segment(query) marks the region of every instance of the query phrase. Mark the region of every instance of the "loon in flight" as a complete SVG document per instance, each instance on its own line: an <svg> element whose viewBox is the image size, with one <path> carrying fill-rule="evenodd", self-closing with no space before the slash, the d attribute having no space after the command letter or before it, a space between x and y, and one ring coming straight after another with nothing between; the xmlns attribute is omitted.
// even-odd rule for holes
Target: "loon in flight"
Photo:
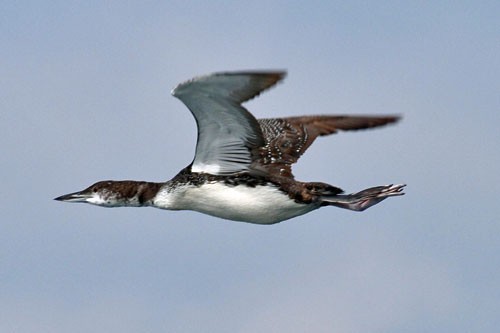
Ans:
<svg viewBox="0 0 500 333"><path fill-rule="evenodd" d="M198 128L198 135L195 155L192 162L169 181L162 183L139 181L100 181L81 191L60 196L54 200L69 202L81 202L105 207L148 206L171 210L191 210L230 220L261 224L273 224L307 213L324 206L333 206L361 212L391 196L403 195L404 184L372 187L353 194L344 194L340 188L321 182L301 182L294 179L291 168L317 137L335 133L340 130L348 131L376 127L396 122L400 117L391 115L377 116L322 115L281 118L257 119L240 104L252 99L284 78L287 73L280 71L264 72L224 72L201 76L180 84L172 90L172 95L181 100L189 109L195 118Z"/></svg>

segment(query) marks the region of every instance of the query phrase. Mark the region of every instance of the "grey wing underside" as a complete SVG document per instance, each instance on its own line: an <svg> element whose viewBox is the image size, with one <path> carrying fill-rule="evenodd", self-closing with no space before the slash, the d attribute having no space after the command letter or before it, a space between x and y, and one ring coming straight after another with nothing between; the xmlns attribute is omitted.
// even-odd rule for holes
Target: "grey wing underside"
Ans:
<svg viewBox="0 0 500 333"><path fill-rule="evenodd" d="M357 116L338 115L334 116L308 116L258 120L266 143L258 149L256 154L258 157L254 163L254 168L259 169L271 174L277 174L284 176L292 177L291 165L297 161L318 136L333 134L340 130L349 131L377 127L396 122L400 117L395 115L375 116Z"/></svg>
<svg viewBox="0 0 500 333"><path fill-rule="evenodd" d="M235 72L233 73L217 73L192 79L177 86L171 93L178 98L189 108L196 120L198 127L198 136L195 156L191 168L192 172L202 172L217 175L227 175L249 170L252 162L254 151L265 144L261 127L255 118L240 104L254 97L275 84L285 76L285 72Z"/></svg>

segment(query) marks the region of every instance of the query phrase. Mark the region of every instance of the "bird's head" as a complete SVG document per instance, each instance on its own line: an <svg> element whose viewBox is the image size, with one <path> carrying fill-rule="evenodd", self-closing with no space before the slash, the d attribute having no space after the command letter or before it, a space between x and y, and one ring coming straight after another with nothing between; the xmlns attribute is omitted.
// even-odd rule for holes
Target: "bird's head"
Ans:
<svg viewBox="0 0 500 333"><path fill-rule="evenodd" d="M133 206L137 207L149 204L156 194L160 187L158 183L152 183L132 181L109 181L100 181L81 191L76 192L60 196L54 199L59 201L87 203L99 206L108 207Z"/></svg>

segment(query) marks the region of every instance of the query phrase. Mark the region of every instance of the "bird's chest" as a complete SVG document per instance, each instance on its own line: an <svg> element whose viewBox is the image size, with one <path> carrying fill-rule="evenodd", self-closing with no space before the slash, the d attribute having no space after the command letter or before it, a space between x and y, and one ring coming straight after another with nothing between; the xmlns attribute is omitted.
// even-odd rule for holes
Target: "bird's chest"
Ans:
<svg viewBox="0 0 500 333"><path fill-rule="evenodd" d="M230 185L220 182L207 182L206 184L195 186L188 185L177 188L173 191L161 193L155 201L155 207L179 210L192 210L226 219L261 224L273 224L306 213L319 207L313 204L300 204L289 198L288 195L273 185L259 185L255 186L239 185Z"/></svg>

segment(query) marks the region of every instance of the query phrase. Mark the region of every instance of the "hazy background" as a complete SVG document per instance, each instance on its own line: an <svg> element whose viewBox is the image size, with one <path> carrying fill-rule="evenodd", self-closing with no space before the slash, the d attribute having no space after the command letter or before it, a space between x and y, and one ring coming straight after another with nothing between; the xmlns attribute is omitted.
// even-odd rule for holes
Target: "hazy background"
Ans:
<svg viewBox="0 0 500 333"><path fill-rule="evenodd" d="M159 1L137 2L3 1L0 7L0 185L0 332L493 332L500 326L500 150L500 26L498 1L381 2L351 1L308 1L298 5L287 1ZM171 212L152 209L110 209L52 201L57 196L82 189L101 179L127 179L161 181L169 179L192 160L196 139L196 125L189 111L168 93L178 82L215 70L288 69L287 81L246 105L259 118L325 113L402 114L404 119L398 126L319 139L294 168L298 179L327 182L351 192L386 183L407 183L407 196L390 199L361 214L330 207L270 227L226 221L192 212Z"/></svg>

